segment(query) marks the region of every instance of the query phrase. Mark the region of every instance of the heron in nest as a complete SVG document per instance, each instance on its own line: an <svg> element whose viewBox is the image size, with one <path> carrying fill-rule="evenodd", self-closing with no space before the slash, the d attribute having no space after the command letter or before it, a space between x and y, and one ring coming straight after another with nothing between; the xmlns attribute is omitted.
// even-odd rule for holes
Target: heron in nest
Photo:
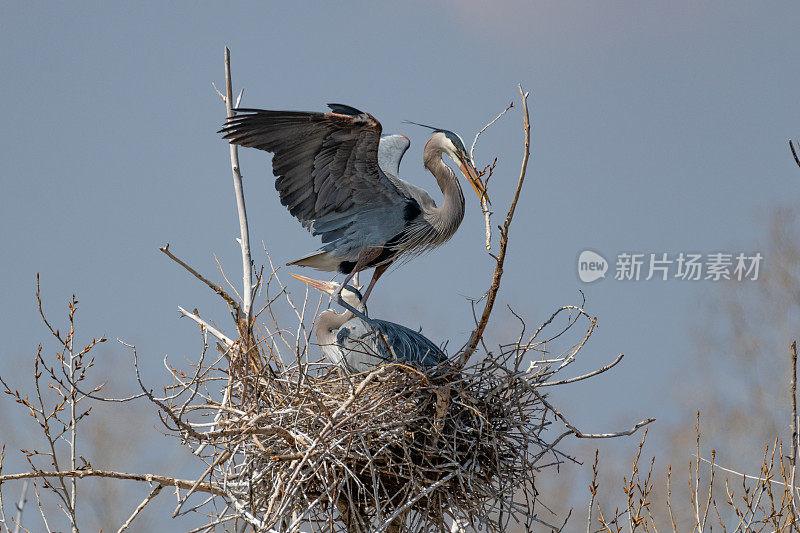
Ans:
<svg viewBox="0 0 800 533"><path fill-rule="evenodd" d="M420 333L399 324L383 320L369 318L360 292L350 284L341 289L341 298L345 304L346 311L339 313L329 309L322 312L316 319L315 335L323 353L328 360L349 373L360 373L375 369L378 365L392 362L408 364L425 368L435 367L447 359L446 355L430 340ZM340 288L339 283L314 280L305 276L290 274L295 278L327 294L334 295Z"/></svg>

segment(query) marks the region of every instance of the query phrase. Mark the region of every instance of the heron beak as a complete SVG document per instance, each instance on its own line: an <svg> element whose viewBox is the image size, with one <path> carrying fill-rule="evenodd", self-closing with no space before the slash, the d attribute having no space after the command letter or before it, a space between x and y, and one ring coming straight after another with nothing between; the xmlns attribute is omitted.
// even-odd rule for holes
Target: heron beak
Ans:
<svg viewBox="0 0 800 533"><path fill-rule="evenodd" d="M472 162L465 157L459 156L459 166L462 172L467 178L478 196L485 199L490 206L491 202L489 199L487 191L484 185L481 181L475 168Z"/></svg>
<svg viewBox="0 0 800 533"><path fill-rule="evenodd" d="M302 275L289 274L294 278L305 283L310 286L332 296L340 284L333 282L328 282L316 280L307 277Z"/></svg>

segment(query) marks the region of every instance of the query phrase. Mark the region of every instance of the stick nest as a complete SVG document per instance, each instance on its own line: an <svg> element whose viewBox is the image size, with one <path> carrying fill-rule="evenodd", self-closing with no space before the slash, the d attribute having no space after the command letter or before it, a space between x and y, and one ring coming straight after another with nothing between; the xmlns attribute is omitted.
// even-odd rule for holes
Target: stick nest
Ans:
<svg viewBox="0 0 800 533"><path fill-rule="evenodd" d="M449 531L453 522L478 530L505 531L515 523L530 531L537 524L559 529L542 518L534 479L543 468L575 460L555 448L563 437L577 432L547 400L542 390L577 379L557 381L556 376L573 363L597 324L581 307L563 306L530 334L518 314L520 330L515 340L490 351L484 345L470 357L476 363L460 368L458 354L437 368L425 370L401 364L384 364L367 373L349 375L312 357L319 349L313 341L314 319L306 326L305 315L316 317L322 304L295 306L287 294L286 299L299 324L294 332L280 325L287 321L276 313L273 299L266 308L271 326L262 323L251 335L217 346L219 357L213 362L209 356L208 328L202 327L203 351L190 373L171 368L176 384L163 407L167 427L181 437L208 466L197 482L205 479L226 504L225 510L207 511L212 520L245 520L257 531L331 531L354 532ZM553 421L568 428L551 431ZM200 511L213 498L192 509Z"/></svg>
<svg viewBox="0 0 800 533"><path fill-rule="evenodd" d="M400 522L414 531L449 530L446 524L455 517L475 527L481 524L492 530L503 530L511 517L524 523L534 520L535 475L544 456L552 464L556 453L541 435L548 425L546 407L532 385L530 374L510 370L491 356L479 364L460 370L448 366L427 374L408 366L389 363L369 373L347 376L330 367L319 367L315 374L304 364L284 373L243 381L238 412L218 421L218 430L212 435L218 464L213 473L214 481L245 506L250 517L265 527L290 524L289 515L328 531L400 531Z"/></svg>

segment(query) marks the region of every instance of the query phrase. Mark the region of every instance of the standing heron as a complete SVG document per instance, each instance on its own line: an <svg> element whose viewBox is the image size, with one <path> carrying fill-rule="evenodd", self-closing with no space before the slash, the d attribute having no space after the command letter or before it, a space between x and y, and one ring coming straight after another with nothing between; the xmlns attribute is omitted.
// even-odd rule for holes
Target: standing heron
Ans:
<svg viewBox="0 0 800 533"><path fill-rule="evenodd" d="M366 316L366 310L361 293L350 284L341 289L341 298L351 309L338 313L329 309L322 312L316 319L315 334L317 342L326 358L347 372L361 373L371 370L381 364L392 362L408 363L424 367L434 367L446 360L447 356L430 340L421 334L399 324ZM332 295L341 287L338 283L319 281L300 275L290 274L295 278L325 293Z"/></svg>
<svg viewBox="0 0 800 533"><path fill-rule="evenodd" d="M406 136L390 136L381 140L382 126L372 115L342 104L329 104L332 113L238 109L239 114L228 119L220 132L232 143L273 153L273 173L282 204L314 235L321 235L323 246L316 251L290 263L326 271L338 271L346 275L341 287L346 286L356 272L375 267L374 273L362 299L366 302L376 282L391 264L402 256L409 259L446 242L455 232L463 219L465 203L463 193L455 174L443 160L444 154L452 158L479 196L486 197L486 190L460 137L452 132L427 126L434 131L424 148L423 163L434 176L443 195L442 205L438 207L427 191L398 178L399 162L409 145Z"/></svg>

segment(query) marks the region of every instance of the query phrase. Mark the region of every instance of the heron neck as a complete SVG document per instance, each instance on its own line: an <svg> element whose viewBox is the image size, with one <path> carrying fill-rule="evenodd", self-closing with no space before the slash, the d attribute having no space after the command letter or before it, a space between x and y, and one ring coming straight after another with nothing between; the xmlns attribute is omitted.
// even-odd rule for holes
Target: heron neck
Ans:
<svg viewBox="0 0 800 533"><path fill-rule="evenodd" d="M430 214L433 219L431 222L440 227L440 229L452 235L458 227L463 219L465 202L462 190L453 170L443 161L443 152L439 150L426 150L424 156L424 165L434 176L443 195L442 206L432 209Z"/></svg>
<svg viewBox="0 0 800 533"><path fill-rule="evenodd" d="M327 345L336 342L336 332L349 320L354 316L349 310L342 313L338 313L330 309L321 313L318 317L316 322L315 333L317 340L320 345Z"/></svg>

